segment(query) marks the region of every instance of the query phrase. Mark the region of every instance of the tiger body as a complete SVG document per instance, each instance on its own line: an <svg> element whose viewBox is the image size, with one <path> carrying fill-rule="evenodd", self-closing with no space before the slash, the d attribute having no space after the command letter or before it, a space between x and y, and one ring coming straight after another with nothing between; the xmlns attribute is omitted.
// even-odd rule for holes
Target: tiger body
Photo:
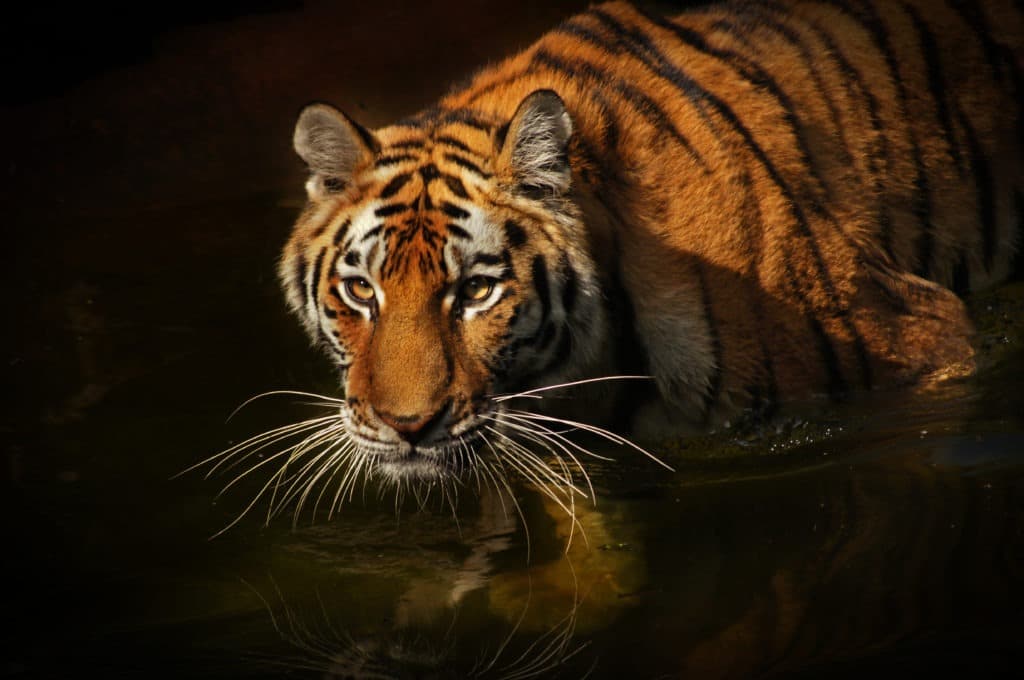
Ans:
<svg viewBox="0 0 1024 680"><path fill-rule="evenodd" d="M391 474L431 477L476 445L503 407L492 395L611 375L649 375L653 381L605 381L575 402L589 417L653 436L707 427L745 408L971 371L972 324L958 295L1006 278L1014 264L1022 201L1022 14L1010 2L822 1L717 4L664 19L619 2L597 6L567 21L521 53L482 71L417 117L371 132L324 104L309 107L298 120L294 145L311 170L306 207L284 252L279 271L292 307L341 367L348 433Z"/></svg>

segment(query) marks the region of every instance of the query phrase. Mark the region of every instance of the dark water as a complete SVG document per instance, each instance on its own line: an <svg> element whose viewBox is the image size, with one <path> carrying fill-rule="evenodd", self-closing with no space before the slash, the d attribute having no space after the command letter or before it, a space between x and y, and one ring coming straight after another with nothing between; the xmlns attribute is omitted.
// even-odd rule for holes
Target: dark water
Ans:
<svg viewBox="0 0 1024 680"><path fill-rule="evenodd" d="M505 10L472 5L464 24L444 26L432 80L384 93L356 56L382 38L376 15L407 32L410 52L422 48L421 17L384 6L362 9L338 53L299 49L303 30L327 45L326 8L316 5L172 31L140 64L105 73L45 100L29 99L3 113L20 131L4 190L15 254L6 270L4 372L8 398L3 418L4 616L0 677L510 677L883 677L941 671L983 677L1010 675L1024 658L1024 373L1022 292L1019 283L973 302L985 333L981 376L922 395L882 393L769 428L723 432L658 449L677 470L672 474L625 450L601 449L618 460L589 467L598 505L577 508L580 526L567 553L565 516L526 485L515 489L523 520L494 494L462 489L457 516L433 497L420 512L408 502L400 515L370 487L331 519L305 508L295 527L289 514L266 521L266 501L217 539L208 539L236 518L268 477L257 472L217 498L231 476L173 475L235 441L309 413L286 399L267 399L225 424L231 410L250 395L277 387L332 392L330 366L312 353L284 308L273 275L274 260L297 209L302 172L286 153L292 114L307 98L364 99L366 118L405 113L440 91L443 81L537 33ZM376 52L377 79L390 78L401 64ZM562 10L555 8L533 20L545 26Z"/></svg>

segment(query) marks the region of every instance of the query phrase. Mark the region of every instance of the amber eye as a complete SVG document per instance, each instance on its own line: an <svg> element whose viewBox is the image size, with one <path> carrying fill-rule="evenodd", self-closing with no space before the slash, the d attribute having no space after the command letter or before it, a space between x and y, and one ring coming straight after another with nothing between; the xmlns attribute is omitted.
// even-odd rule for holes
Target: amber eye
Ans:
<svg viewBox="0 0 1024 680"><path fill-rule="evenodd" d="M466 280L462 285L460 291L460 296L464 302L473 303L478 303L486 300L494 289L495 280L491 278L483 276L473 276Z"/></svg>
<svg viewBox="0 0 1024 680"><path fill-rule="evenodd" d="M354 277L343 280L347 293L356 301L362 303L368 303L374 300L375 296L375 291L371 284L365 279L361 277Z"/></svg>

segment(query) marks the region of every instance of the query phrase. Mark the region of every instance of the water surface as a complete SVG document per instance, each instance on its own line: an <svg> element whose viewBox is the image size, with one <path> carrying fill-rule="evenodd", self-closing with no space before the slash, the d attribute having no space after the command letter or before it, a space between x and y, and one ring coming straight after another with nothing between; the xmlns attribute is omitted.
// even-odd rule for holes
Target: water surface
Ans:
<svg viewBox="0 0 1024 680"><path fill-rule="evenodd" d="M531 677L845 677L949 671L991 677L1015 670L1024 626L1024 354L1020 350L1024 297L1019 283L973 301L981 325L982 370L978 378L925 393L879 392L843 405L823 405L760 427L742 426L656 448L677 471L670 473L626 449L600 448L617 461L588 466L598 499L576 508L585 536L575 531L569 551L566 517L526 484L515 487L521 518L506 500L467 483L455 514L435 497L398 512L370 486L331 518L310 512L267 519L265 502L212 541L245 507L267 476L254 475L217 498L230 476L174 475L238 440L309 413L286 398L262 401L225 423L233 408L251 395L278 387L336 393L331 366L312 351L285 309L273 275L275 258L299 206L302 172L287 150L292 114L309 98L362 100L367 123L409 112L441 90L443 82L538 32L494 8L475 10L465 25L450 25L433 71L420 64L405 88L374 85L400 71L400 57L382 57L375 75L357 57L378 40L380 12L408 33L412 52L424 17L385 6L358 15L356 46L332 45L335 68L299 38L342 19L315 4L170 32L151 59L4 111L23 130L3 194L14 215L16 257L7 270L5 373L9 396L4 415L5 617L9 625L0 664L3 677ZM565 5L534 20L548 26Z"/></svg>

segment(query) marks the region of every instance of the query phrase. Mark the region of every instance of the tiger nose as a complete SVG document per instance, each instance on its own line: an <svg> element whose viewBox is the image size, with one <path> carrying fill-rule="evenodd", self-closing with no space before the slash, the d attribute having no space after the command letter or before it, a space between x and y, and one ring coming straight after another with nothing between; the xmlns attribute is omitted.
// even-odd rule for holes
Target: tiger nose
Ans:
<svg viewBox="0 0 1024 680"><path fill-rule="evenodd" d="M437 429L447 417L450 404L445 404L435 413L428 415L419 415L399 416L380 411L376 411L379 419L396 431L400 437L411 444L415 444L423 440Z"/></svg>

